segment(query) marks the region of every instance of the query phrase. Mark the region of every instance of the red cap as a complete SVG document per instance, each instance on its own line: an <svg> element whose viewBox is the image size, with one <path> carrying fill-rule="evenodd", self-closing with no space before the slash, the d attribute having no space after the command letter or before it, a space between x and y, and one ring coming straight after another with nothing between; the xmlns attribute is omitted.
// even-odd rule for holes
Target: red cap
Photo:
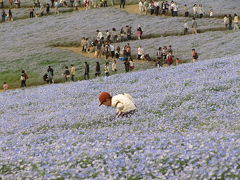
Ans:
<svg viewBox="0 0 240 180"><path fill-rule="evenodd" d="M99 102L100 102L99 106L101 106L107 99L111 99L112 98L110 94L107 92L102 92L101 94L100 92L99 98Z"/></svg>

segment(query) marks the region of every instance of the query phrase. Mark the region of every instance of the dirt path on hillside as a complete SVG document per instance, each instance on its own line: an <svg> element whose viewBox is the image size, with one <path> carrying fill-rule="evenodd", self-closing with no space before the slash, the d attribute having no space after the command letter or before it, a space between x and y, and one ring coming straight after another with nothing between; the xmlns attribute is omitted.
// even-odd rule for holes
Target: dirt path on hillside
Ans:
<svg viewBox="0 0 240 180"><path fill-rule="evenodd" d="M139 12L138 5L139 4L135 4L131 5L126 5L124 9L119 7L119 5L115 5L114 8L119 9L123 11L125 11L129 13L130 14L142 14ZM145 13L144 14L145 16Z"/></svg>
<svg viewBox="0 0 240 180"><path fill-rule="evenodd" d="M85 57L92 58L100 59L101 60L105 60L106 62L105 56L100 57L102 58L97 58L95 57L95 53L93 52L87 53L83 53L82 51L82 47L56 47L64 50L68 50L81 55ZM154 61L150 61L142 60L132 59L134 60L134 64L149 64L154 65L155 63ZM110 58L106 59L112 61L117 58L113 58L109 57Z"/></svg>

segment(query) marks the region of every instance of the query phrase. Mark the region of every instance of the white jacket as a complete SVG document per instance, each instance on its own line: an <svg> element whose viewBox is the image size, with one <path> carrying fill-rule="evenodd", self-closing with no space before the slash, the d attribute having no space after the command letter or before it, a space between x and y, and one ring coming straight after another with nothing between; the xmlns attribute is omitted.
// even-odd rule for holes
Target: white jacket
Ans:
<svg viewBox="0 0 240 180"><path fill-rule="evenodd" d="M124 94L120 94L112 97L112 101L111 106L116 108L117 110L117 112L121 112L126 113L136 109L136 107L133 101L133 99L129 94L125 93Z"/></svg>

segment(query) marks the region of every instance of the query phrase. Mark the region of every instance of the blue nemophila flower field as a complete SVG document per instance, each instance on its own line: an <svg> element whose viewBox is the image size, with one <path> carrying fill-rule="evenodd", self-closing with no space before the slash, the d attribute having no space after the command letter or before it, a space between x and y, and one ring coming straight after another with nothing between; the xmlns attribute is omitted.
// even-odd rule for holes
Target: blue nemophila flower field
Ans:
<svg viewBox="0 0 240 180"><path fill-rule="evenodd" d="M153 69L144 71L115 75L110 77L72 83L49 85L21 90L8 91L0 94L0 151L0 177L4 179L15 179L19 178L40 179L68 178L85 179L180 179L240 179L240 173L240 110L240 56L235 56L166 68ZM114 119L115 109L98 106L98 94L102 91L108 91L113 95L126 92L131 94L135 100L138 110L131 118L124 118Z"/></svg>

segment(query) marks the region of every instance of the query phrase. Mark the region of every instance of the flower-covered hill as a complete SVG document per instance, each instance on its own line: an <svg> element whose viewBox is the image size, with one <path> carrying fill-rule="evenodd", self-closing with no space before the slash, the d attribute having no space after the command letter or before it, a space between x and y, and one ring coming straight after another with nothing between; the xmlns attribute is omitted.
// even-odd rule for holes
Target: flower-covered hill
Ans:
<svg viewBox="0 0 240 180"><path fill-rule="evenodd" d="M0 155L0 178L7 179L27 178L38 179L68 178L85 179L154 179L236 179L240 178L240 93L240 55L178 66L116 75L110 77L72 83L58 84L20 90L8 91L0 94ZM128 92L134 97L138 110L131 118L114 119L115 109L98 106L98 94L102 91L107 91L113 94Z"/></svg>

